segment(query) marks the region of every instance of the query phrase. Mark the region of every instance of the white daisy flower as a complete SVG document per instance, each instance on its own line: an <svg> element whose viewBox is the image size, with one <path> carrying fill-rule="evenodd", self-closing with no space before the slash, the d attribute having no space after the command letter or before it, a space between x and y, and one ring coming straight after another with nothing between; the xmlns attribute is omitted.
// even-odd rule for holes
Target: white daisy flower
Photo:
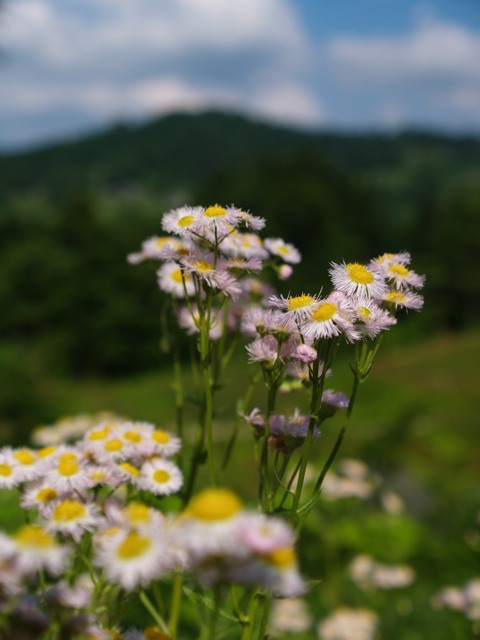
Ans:
<svg viewBox="0 0 480 640"><path fill-rule="evenodd" d="M405 289L409 287L422 288L425 282L425 276L418 274L412 270L408 269L403 265L399 263L395 263L388 266L385 270L385 277L393 282L396 289Z"/></svg>
<svg viewBox="0 0 480 640"><path fill-rule="evenodd" d="M186 294L189 298L190 297L195 295L195 286L192 277L184 272L184 270L175 262L166 262L157 272L157 277L159 286L162 291L169 293L178 298L184 298Z"/></svg>
<svg viewBox="0 0 480 640"><path fill-rule="evenodd" d="M104 570L108 581L120 585L125 591L131 591L139 586L147 586L151 581L159 579L174 569L177 563L177 555L171 551L168 539L162 531L133 530L129 531L120 530L108 536L97 537L95 564Z"/></svg>
<svg viewBox="0 0 480 640"><path fill-rule="evenodd" d="M265 514L254 512L244 512L238 517L236 525L236 536L240 543L246 546L251 553L258 555L268 554L274 550L280 548L291 547L294 542L294 533L291 527L284 521L279 518L266 516Z"/></svg>
<svg viewBox="0 0 480 640"><path fill-rule="evenodd" d="M300 325L300 330L306 341L312 343L321 338L332 338L343 334L349 342L360 338L360 335L355 331L352 320L353 311L352 306L348 299L341 292L334 292L325 299L317 301L309 313L307 317L303 319Z"/></svg>
<svg viewBox="0 0 480 640"><path fill-rule="evenodd" d="M122 528L135 529L141 529L145 528L153 530L161 530L165 525L165 517L159 511L140 502L132 501L122 508L117 505L109 506L107 514L109 521L113 524Z"/></svg>
<svg viewBox="0 0 480 640"><path fill-rule="evenodd" d="M397 323L396 318L371 300L364 299L359 302L355 309L357 320L357 327L364 336L373 338L383 331L388 329Z"/></svg>
<svg viewBox="0 0 480 640"><path fill-rule="evenodd" d="M395 309L402 308L420 310L423 306L424 301L423 296L420 295L407 290L402 291L398 290L394 290L386 293L382 296L383 301L387 303L387 305L391 306Z"/></svg>
<svg viewBox="0 0 480 640"><path fill-rule="evenodd" d="M297 249L290 243L285 243L281 238L267 238L264 242L265 248L273 255L281 257L284 262L292 264L298 264L301 260L301 255Z"/></svg>
<svg viewBox="0 0 480 640"><path fill-rule="evenodd" d="M87 465L72 453L64 453L57 460L52 461L52 465L45 473L44 480L60 493L75 492L82 492L94 485L93 484L87 473Z"/></svg>
<svg viewBox="0 0 480 640"><path fill-rule="evenodd" d="M202 207L193 207L185 206L170 211L163 215L162 220L162 228L168 233L173 233L182 236L188 235L193 231L197 231L199 226L198 222L202 212Z"/></svg>
<svg viewBox="0 0 480 640"><path fill-rule="evenodd" d="M10 489L20 484L23 480L23 476L21 468L18 467L13 457L13 450L9 447L5 447L0 450L0 489Z"/></svg>
<svg viewBox="0 0 480 640"><path fill-rule="evenodd" d="M240 210L233 207L229 207L225 208L217 204L202 209L198 219L199 227L199 233L212 239L216 231L218 239L230 233L237 227L241 220Z"/></svg>
<svg viewBox="0 0 480 640"><path fill-rule="evenodd" d="M319 299L319 295L313 295L302 293L301 295L284 297L282 294L280 297L273 295L270 297L268 302L271 307L282 309L287 317L291 317L296 321L300 321L309 316L311 311L313 310Z"/></svg>
<svg viewBox="0 0 480 640"><path fill-rule="evenodd" d="M113 462L124 460L129 456L129 444L122 440L119 434L113 432L107 439L90 443L89 448L96 462L101 465Z"/></svg>
<svg viewBox="0 0 480 640"><path fill-rule="evenodd" d="M393 264L400 264L404 266L408 265L411 261L411 257L409 252L402 252L398 253L385 253L372 260L369 264L369 268L376 269L380 268L382 269L386 266Z"/></svg>
<svg viewBox="0 0 480 640"><path fill-rule="evenodd" d="M40 463L39 465L40 460L37 454L34 450L27 448L11 449L11 458L12 462L15 466L20 482L29 482L38 478L41 474Z"/></svg>
<svg viewBox="0 0 480 640"><path fill-rule="evenodd" d="M269 254L264 247L262 239L254 233L243 233L235 231L224 239L221 245L221 250L223 254L237 257L241 257L246 259L255 258L263 260L268 258Z"/></svg>
<svg viewBox="0 0 480 640"><path fill-rule="evenodd" d="M68 498L54 504L50 507L45 516L47 520L45 526L48 531L65 535L69 535L78 543L85 532L95 530L99 525L100 519L98 505L91 503L86 503L74 498Z"/></svg>
<svg viewBox="0 0 480 640"><path fill-rule="evenodd" d="M154 446L154 453L162 456L163 457L171 457L179 451L181 447L181 439L168 431L160 429L156 429L150 433L149 437Z"/></svg>
<svg viewBox="0 0 480 640"><path fill-rule="evenodd" d="M37 525L25 525L18 530L12 538L12 540L18 553L17 562L22 572L29 574L36 574L39 570L43 568L53 575L58 575L65 570L70 550L68 547L59 545L46 529Z"/></svg>
<svg viewBox="0 0 480 640"><path fill-rule="evenodd" d="M154 236L143 242L140 252L129 254L127 259L130 264L137 264L147 259L154 259L158 260L163 259L163 252L167 249L178 250L184 245L179 240L167 236L157 237L159 236Z"/></svg>
<svg viewBox="0 0 480 640"><path fill-rule="evenodd" d="M233 299L237 299L241 293L241 289L236 279L225 269L219 266L215 267L213 255L207 254L198 254L182 260L182 264L186 273L194 275L201 281L213 289L217 289Z"/></svg>
<svg viewBox="0 0 480 640"><path fill-rule="evenodd" d="M52 504L53 502L58 501L62 494L59 490L55 488L52 484L45 481L41 481L24 488L20 502L23 509L37 509L40 513L44 513L45 508Z"/></svg>
<svg viewBox="0 0 480 640"><path fill-rule="evenodd" d="M265 226L266 222L264 218L253 215L251 213L241 210L237 210L239 217L241 221L246 227L255 231L261 231Z"/></svg>
<svg viewBox="0 0 480 640"><path fill-rule="evenodd" d="M333 283L336 289L344 293L348 296L356 296L364 298L373 298L377 299L382 298L387 289L383 279L377 272L370 269L366 266L358 263L338 264L332 262L329 272Z"/></svg>
<svg viewBox="0 0 480 640"><path fill-rule="evenodd" d="M247 552L245 548L239 548L238 542L234 533L237 529L237 519L243 508L242 502L234 493L226 489L212 489L203 490L193 498L185 510L175 521L173 535L179 546L186 551L191 561L199 563L204 557L226 554L234 556L240 553L244 556Z"/></svg>
<svg viewBox="0 0 480 640"><path fill-rule="evenodd" d="M146 462L142 465L138 484L140 487L157 495L168 495L177 493L183 484L183 476L179 468L173 462L157 457Z"/></svg>

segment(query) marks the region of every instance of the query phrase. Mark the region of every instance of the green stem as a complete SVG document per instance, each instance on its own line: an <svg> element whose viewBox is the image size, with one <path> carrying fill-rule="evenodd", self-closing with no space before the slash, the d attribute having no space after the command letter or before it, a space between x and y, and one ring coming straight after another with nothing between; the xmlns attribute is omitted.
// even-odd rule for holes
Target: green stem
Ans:
<svg viewBox="0 0 480 640"><path fill-rule="evenodd" d="M272 595L268 595L264 598L263 607L263 611L259 631L258 636L258 640L263 640L267 637L267 633L271 607L272 601Z"/></svg>
<svg viewBox="0 0 480 640"><path fill-rule="evenodd" d="M207 625L203 629L199 640L213 640L215 636L215 630L219 615L221 600L221 590L217 587L214 591L214 606L211 612Z"/></svg>
<svg viewBox="0 0 480 640"><path fill-rule="evenodd" d="M278 386L276 382L272 382L268 388L267 409L265 419L265 430L260 458L260 466L259 471L260 477L259 496L263 511L268 513L271 507L270 482L269 444L270 432L270 418L275 406L276 397Z"/></svg>
<svg viewBox="0 0 480 640"><path fill-rule="evenodd" d="M247 620L244 626L243 632L240 640L251 640L254 629L255 624L255 619L258 606L259 602L258 592L255 592L251 597L249 606L248 611L248 615Z"/></svg>
<svg viewBox="0 0 480 640"><path fill-rule="evenodd" d="M325 352L325 357L323 362L321 374L319 378L320 356L321 352L318 341L316 345L318 355L313 367L312 376L312 392L310 408L310 417L307 435L302 449L300 469L299 473L290 516L293 523L296 519L304 483L305 475L311 448L315 426L318 419L318 414L320 408L326 374L330 364L333 341L329 340L326 345Z"/></svg>
<svg viewBox="0 0 480 640"><path fill-rule="evenodd" d="M167 625L165 621L156 609L149 599L145 591L141 590L139 596L140 600L144 606L150 614L156 623L163 632L168 634L169 630Z"/></svg>
<svg viewBox="0 0 480 640"><path fill-rule="evenodd" d="M168 626L170 634L174 639L176 635L178 627L180 611L182 590L183 575L179 570L175 575L173 580L171 606Z"/></svg>

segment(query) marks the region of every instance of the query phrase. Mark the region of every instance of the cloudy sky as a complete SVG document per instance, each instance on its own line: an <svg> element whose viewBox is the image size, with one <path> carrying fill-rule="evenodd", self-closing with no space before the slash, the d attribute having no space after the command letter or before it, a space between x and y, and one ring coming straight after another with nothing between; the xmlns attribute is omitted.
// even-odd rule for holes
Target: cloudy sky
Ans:
<svg viewBox="0 0 480 640"><path fill-rule="evenodd" d="M207 108L225 108L268 120L307 128L392 129L409 125L480 134L480 0L472 0L108 0L3 0L0 16L0 148L16 148L74 135L120 121L136 121L175 110L195 112Z"/></svg>

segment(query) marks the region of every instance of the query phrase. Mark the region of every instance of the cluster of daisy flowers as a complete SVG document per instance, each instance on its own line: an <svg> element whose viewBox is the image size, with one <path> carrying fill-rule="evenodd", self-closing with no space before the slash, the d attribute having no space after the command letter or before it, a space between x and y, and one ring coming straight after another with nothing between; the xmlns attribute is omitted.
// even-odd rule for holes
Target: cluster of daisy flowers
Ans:
<svg viewBox="0 0 480 640"><path fill-rule="evenodd" d="M226 207L218 205L211 206L181 207L167 212L162 219L162 227L165 235L151 237L143 243L140 252L128 255L129 263L136 264L145 260L161 261L161 265L157 271L158 284L161 290L184 304L177 305L178 322L187 332L193 334L198 332L203 321L202 307L206 294L220 294L214 313L208 316L210 337L213 341L219 338L225 327L233 329L238 327L240 315L246 304L268 298L272 291L250 274L259 273L267 262L274 268L280 278L285 279L292 274L292 265L300 262L301 256L295 247L279 238L262 239L258 233L265 227L265 220L233 206ZM228 317L223 317L222 306L226 299L236 302L227 313Z"/></svg>
<svg viewBox="0 0 480 640"><path fill-rule="evenodd" d="M192 499L180 514L174 515L160 511L162 497L179 493L183 483L182 473L172 459L181 447L180 439L169 432L148 423L119 420L103 421L87 428L82 438L73 443L45 446L39 449L3 447L0 451L0 488L19 490L21 506L29 513L29 522L12 535L0 533L0 601L16 600L43 575L57 583L48 592L51 597L61 597L75 613L68 624L84 625L82 631L95 638L108 637L90 615L77 620L80 609L89 610L96 586L103 580L128 593L142 588L177 571L188 572L207 587L233 583L261 587L274 594L290 596L305 592L305 585L298 571L293 530L282 520L246 510L238 497L226 489L205 490ZM76 581L78 557L86 558L83 570L92 572L88 588ZM16 606L15 615L23 616Z"/></svg>
<svg viewBox="0 0 480 640"><path fill-rule="evenodd" d="M384 254L365 265L357 263L332 264L329 272L334 289L327 295L303 293L295 296L271 296L269 300L270 309L262 312L257 309L245 315L243 322L244 330L256 339L247 347L251 361L273 364L276 360L281 359L289 364L289 372L306 379L305 367L316 361L318 340L342 337L349 343L365 339L373 339L396 323L395 311L400 308L419 309L423 306L423 297L417 292L424 284L424 277L407 268L411 256L406 253Z"/></svg>

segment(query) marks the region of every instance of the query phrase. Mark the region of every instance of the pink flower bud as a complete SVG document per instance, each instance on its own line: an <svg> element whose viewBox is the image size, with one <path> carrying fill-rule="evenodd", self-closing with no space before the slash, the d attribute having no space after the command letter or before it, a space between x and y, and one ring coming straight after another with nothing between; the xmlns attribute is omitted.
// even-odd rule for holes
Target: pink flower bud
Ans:
<svg viewBox="0 0 480 640"><path fill-rule="evenodd" d="M288 264L284 264L279 267L278 272L278 273L280 280L287 280L291 276L293 272L293 268L289 265Z"/></svg>
<svg viewBox="0 0 480 640"><path fill-rule="evenodd" d="M295 357L302 362L306 364L310 364L316 360L318 355L316 350L310 346L305 344L301 344L297 346L295 353Z"/></svg>

